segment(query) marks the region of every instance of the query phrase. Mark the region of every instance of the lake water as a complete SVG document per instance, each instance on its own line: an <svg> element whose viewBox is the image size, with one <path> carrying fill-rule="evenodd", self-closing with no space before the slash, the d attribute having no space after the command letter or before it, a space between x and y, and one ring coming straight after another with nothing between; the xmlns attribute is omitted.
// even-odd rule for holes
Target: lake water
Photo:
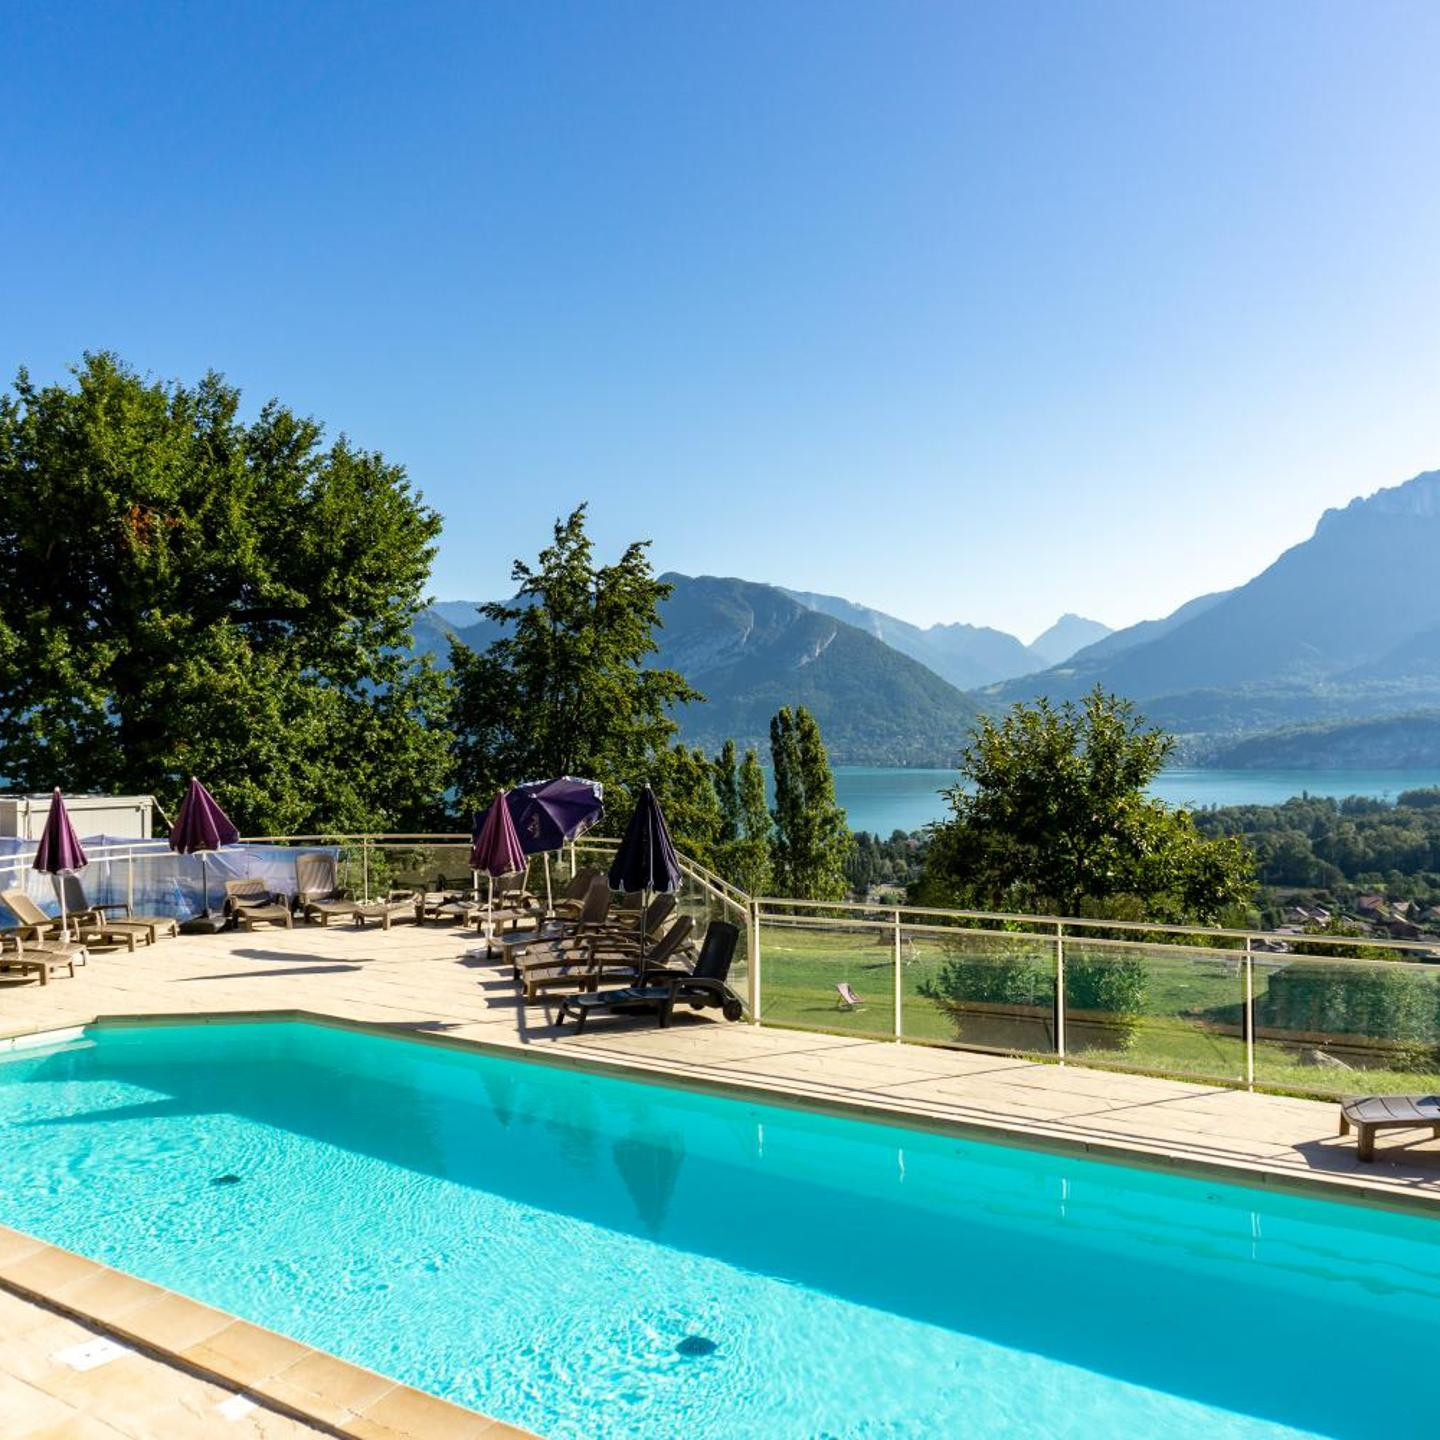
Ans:
<svg viewBox="0 0 1440 1440"><path fill-rule="evenodd" d="M1349 770L1313 771L1176 769L1164 771L1151 792L1169 803L1195 808L1214 805L1275 804L1302 793L1340 798L1361 795L1392 800L1403 790L1440 786L1440 769L1412 770ZM856 766L835 767L837 799L846 808L852 828L887 836L897 829L912 831L944 816L948 808L938 792L956 783L954 770Z"/></svg>

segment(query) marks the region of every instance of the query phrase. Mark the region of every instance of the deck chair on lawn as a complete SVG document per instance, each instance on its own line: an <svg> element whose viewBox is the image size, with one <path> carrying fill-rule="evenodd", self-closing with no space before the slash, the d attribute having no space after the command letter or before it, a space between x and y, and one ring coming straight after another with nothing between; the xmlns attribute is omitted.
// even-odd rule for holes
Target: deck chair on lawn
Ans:
<svg viewBox="0 0 1440 1440"><path fill-rule="evenodd" d="M696 1009L719 1008L726 1021L738 1021L744 1013L744 1004L727 983L740 932L735 924L718 920L710 922L694 972L646 971L642 983L628 988L566 997L556 1021L562 1025L567 1015L575 1015L579 1034L591 1014L601 1012L656 1014L661 1027L669 1026L676 1004L685 1003Z"/></svg>
<svg viewBox="0 0 1440 1440"><path fill-rule="evenodd" d="M318 921L324 929L332 919L341 920L353 919L357 904L353 891L339 885L337 859L327 851L305 852L296 857L297 910L307 922Z"/></svg>
<svg viewBox="0 0 1440 1440"><path fill-rule="evenodd" d="M131 952L135 949L136 935L107 925L91 912L65 916L65 926L75 935L72 943L63 932L61 917L48 915L22 888L0 891L0 900L14 915L18 923L16 931L30 949L63 948L73 943L76 963L87 963L87 944L124 944Z"/></svg>
<svg viewBox="0 0 1440 1440"><path fill-rule="evenodd" d="M234 920L237 926L247 931L252 931L257 923L273 923L293 928L293 917L287 897L269 891L258 877L225 881L225 910Z"/></svg>
<svg viewBox="0 0 1440 1440"><path fill-rule="evenodd" d="M603 979L626 979L635 984L641 984L651 972L672 973L668 967L678 963L691 935L694 919L689 915L678 917L668 929L656 937L642 960L636 947L613 947L604 937L594 937L580 948L523 966L520 977L526 1002L545 998L548 992L557 989L595 990Z"/></svg>
<svg viewBox="0 0 1440 1440"><path fill-rule="evenodd" d="M855 1011L861 1008L864 1003L848 982L839 982L834 986L837 993L836 1008L849 1011Z"/></svg>
<svg viewBox="0 0 1440 1440"><path fill-rule="evenodd" d="M93 903L89 900L81 876L70 872L60 877L67 909L73 914L84 913L90 914L114 929L132 929L149 943L153 943L162 935L174 937L179 935L179 920L171 915L135 914L130 902Z"/></svg>

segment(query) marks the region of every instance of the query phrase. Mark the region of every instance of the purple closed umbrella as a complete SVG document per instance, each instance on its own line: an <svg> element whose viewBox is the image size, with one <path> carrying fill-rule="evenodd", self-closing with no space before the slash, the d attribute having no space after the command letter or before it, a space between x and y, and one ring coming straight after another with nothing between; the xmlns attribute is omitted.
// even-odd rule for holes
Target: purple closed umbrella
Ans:
<svg viewBox="0 0 1440 1440"><path fill-rule="evenodd" d="M186 925L200 932L218 930L223 921L211 916L208 900L208 874L205 855L239 840L239 832L211 794L199 780L192 776L169 835L169 846L174 853L199 855L202 869L202 913Z"/></svg>
<svg viewBox="0 0 1440 1440"><path fill-rule="evenodd" d="M513 874L526 869L527 857L514 823L505 792L497 791L495 799L485 813L476 835L470 858L471 871L483 871L487 877L486 939L488 945L493 927L493 878Z"/></svg>
<svg viewBox="0 0 1440 1440"><path fill-rule="evenodd" d="M58 787L53 790L48 816L33 862L33 870L55 877L84 868L89 862L66 809L61 791ZM68 939L68 918L66 914L64 886L58 885L61 913L62 937Z"/></svg>
<svg viewBox="0 0 1440 1440"><path fill-rule="evenodd" d="M547 911L551 902L549 855L586 832L604 817L603 788L599 782L570 776L563 776L555 780L522 784L510 791L508 802L520 841L528 855L541 854L544 858Z"/></svg>

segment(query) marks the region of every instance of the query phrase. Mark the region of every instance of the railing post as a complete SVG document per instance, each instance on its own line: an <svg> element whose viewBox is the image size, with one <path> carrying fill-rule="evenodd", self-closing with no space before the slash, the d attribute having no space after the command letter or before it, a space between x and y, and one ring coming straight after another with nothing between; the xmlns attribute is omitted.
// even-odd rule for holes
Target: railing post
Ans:
<svg viewBox="0 0 1440 1440"><path fill-rule="evenodd" d="M747 996L751 1022L757 1024L761 1022L761 947L760 942L761 928L759 903L756 899L751 905L751 922L752 932L747 980L748 992Z"/></svg>
<svg viewBox="0 0 1440 1440"><path fill-rule="evenodd" d="M1242 1017L1245 1057L1245 1078L1247 1089L1253 1090L1255 1079L1255 1031L1254 960L1252 948L1252 937L1246 935L1243 967L1243 1013Z"/></svg>
<svg viewBox="0 0 1440 1440"><path fill-rule="evenodd" d="M898 908L894 911L893 946L894 982L894 1038L898 1043L903 1037L902 1014L903 985L901 913Z"/></svg>
<svg viewBox="0 0 1440 1440"><path fill-rule="evenodd" d="M134 902L134 856L133 849L127 852L127 894L126 901L129 912L133 914Z"/></svg>
<svg viewBox="0 0 1440 1440"><path fill-rule="evenodd" d="M1066 1018L1064 930L1063 922L1057 922L1055 939L1056 953L1055 998L1055 1036L1056 1052L1060 1063L1064 1063L1066 1052L1065 1022Z"/></svg>
<svg viewBox="0 0 1440 1440"><path fill-rule="evenodd" d="M368 904L370 900L369 885L369 852L370 842L368 836L362 836L362 894L363 902Z"/></svg>

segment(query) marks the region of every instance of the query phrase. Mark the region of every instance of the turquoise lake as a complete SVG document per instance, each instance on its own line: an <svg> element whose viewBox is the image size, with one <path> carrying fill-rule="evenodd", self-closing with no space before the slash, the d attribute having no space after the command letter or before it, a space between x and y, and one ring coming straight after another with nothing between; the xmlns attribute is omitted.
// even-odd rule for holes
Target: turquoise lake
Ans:
<svg viewBox="0 0 1440 1440"><path fill-rule="evenodd" d="M1192 807L1279 803L1302 792L1339 798L1360 795L1393 800L1403 790L1440 786L1440 769L1412 770L1349 770L1315 771L1176 769L1163 773L1151 792L1170 803ZM847 811L852 828L887 836L897 829L912 831L943 817L946 807L938 792L955 783L955 771L868 766L836 766L837 797Z"/></svg>

